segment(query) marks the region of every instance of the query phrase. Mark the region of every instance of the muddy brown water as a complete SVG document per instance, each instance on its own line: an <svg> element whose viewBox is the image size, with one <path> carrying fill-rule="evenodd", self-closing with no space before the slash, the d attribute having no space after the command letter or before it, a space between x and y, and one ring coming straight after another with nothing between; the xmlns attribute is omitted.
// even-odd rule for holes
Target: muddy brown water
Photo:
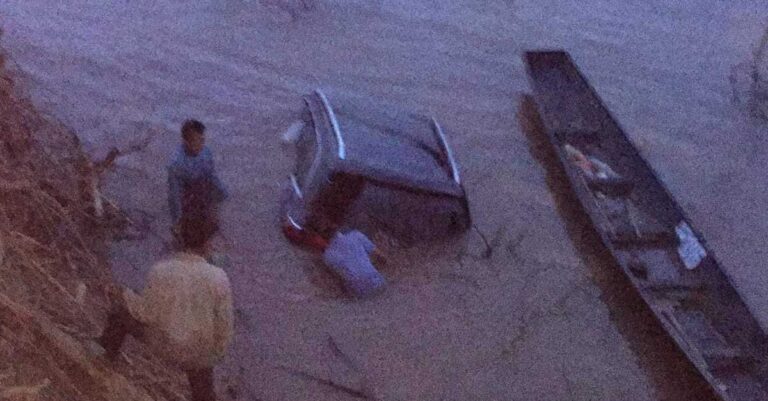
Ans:
<svg viewBox="0 0 768 401"><path fill-rule="evenodd" d="M554 191L562 186L530 147L533 140L517 117L522 94L528 90L520 52L531 47L566 47L605 102L693 219L760 320L768 322L768 276L763 271L763 245L768 226L761 209L768 197L764 181L765 128L732 102L728 76L733 65L747 58L764 25L768 10L760 1L523 1L490 0L481 3L395 0L361 1L314 0L308 10L298 1L157 2L144 0L103 3L78 0L56 5L40 0L4 0L0 5L4 41L36 105L78 131L92 154L101 156L110 145L124 146L148 131L157 133L147 150L121 159L105 190L152 233L142 240L118 242L113 249L113 270L118 281L140 289L149 264L164 253L163 241L168 239L164 166L178 141L177 127L184 118L194 116L208 124L217 166L233 195L224 213L224 233L231 243L232 278L238 310L236 338L227 358L217 370L220 393L239 399L288 400L342 400L358 398L397 400L705 400L711 397L702 381L659 328L613 266L605 264L596 242L578 225L570 200ZM276 229L278 202L292 160L281 151L277 135L294 119L301 95L319 86L333 93L368 96L436 115L446 130L459 159L476 225L463 239L414 250L391 249L391 263L381 270L391 284L382 296L360 303L347 298L316 258L288 245ZM488 253L480 233L495 247Z"/></svg>

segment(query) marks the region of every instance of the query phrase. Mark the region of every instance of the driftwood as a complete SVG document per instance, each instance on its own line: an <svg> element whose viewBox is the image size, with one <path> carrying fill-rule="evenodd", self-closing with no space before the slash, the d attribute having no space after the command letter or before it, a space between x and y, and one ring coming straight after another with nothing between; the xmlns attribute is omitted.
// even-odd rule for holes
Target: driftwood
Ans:
<svg viewBox="0 0 768 401"><path fill-rule="evenodd" d="M150 131L137 141L129 145L124 149L119 149L116 147L112 147L104 159L96 162L91 162L90 171L91 169L89 188L91 192L91 198L93 202L94 215L99 218L103 218L105 203L114 210L118 210L114 203L108 200L101 192L101 183L104 174L112 169L117 159L135 153L143 152L151 143L155 136L159 135L163 131L157 130ZM122 216L127 220L129 225L134 225L127 216Z"/></svg>
<svg viewBox="0 0 768 401"><path fill-rule="evenodd" d="M46 388L50 385L50 379L45 378L40 384L29 386L16 386L7 388L0 391L0 399L6 400L30 398L35 400L39 395L42 390Z"/></svg>
<svg viewBox="0 0 768 401"><path fill-rule="evenodd" d="M278 366L278 368L291 374L335 389L350 396L362 399L371 400L371 398L364 392L338 383L331 379L326 379L310 373L292 368L283 366Z"/></svg>
<svg viewBox="0 0 768 401"><path fill-rule="evenodd" d="M359 375L358 380L358 389L339 383L331 378L324 378L306 371L300 370L286 366L278 365L276 367L287 372L292 375L329 387L353 397L365 400L376 401L377 399L367 380L354 361L345 353L341 349L332 336L328 336L328 343L331 350L347 367L351 369Z"/></svg>

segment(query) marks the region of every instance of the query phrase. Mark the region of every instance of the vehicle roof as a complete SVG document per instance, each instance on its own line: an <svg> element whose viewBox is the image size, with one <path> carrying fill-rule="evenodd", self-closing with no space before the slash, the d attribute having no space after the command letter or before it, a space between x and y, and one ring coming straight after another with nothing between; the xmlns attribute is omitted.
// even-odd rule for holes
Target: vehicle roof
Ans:
<svg viewBox="0 0 768 401"><path fill-rule="evenodd" d="M446 155L440 143L432 120L426 116L403 110L399 107L373 102L365 98L335 95L325 98L332 111L338 134L327 134L336 138L333 142L343 148L343 152L336 152L333 165L336 170L359 174L379 182L412 187L458 196L464 195L460 185L453 179ZM322 102L320 96L318 91L314 94L316 101ZM329 128L333 132L333 122Z"/></svg>

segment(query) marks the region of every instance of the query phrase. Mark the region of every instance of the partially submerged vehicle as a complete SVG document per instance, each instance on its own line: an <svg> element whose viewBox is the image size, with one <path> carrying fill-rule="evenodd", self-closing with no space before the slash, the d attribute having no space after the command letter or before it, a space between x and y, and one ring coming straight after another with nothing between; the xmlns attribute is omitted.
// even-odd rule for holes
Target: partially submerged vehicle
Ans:
<svg viewBox="0 0 768 401"><path fill-rule="evenodd" d="M435 119L372 103L364 99L346 100L334 97L333 102L320 90L305 96L301 119L294 127L295 134L296 166L290 177L290 193L285 201L282 219L283 232L295 243L305 244L309 232L327 239L338 229L357 229L368 232L382 230L399 239L406 244L460 233L468 228L471 220L466 194L459 175L459 169L441 126Z"/></svg>
<svg viewBox="0 0 768 401"><path fill-rule="evenodd" d="M532 51L525 54L534 99L547 136L567 176L572 190L606 247L665 329L721 398L728 401L747 401L768 400L768 340L704 241L655 173L633 145L565 51Z"/></svg>

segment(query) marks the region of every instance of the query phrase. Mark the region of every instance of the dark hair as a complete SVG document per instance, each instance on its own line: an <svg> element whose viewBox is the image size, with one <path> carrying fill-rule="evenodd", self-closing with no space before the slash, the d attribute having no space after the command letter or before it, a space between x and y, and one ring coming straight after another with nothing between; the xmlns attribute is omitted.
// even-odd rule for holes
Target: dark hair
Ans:
<svg viewBox="0 0 768 401"><path fill-rule="evenodd" d="M182 216L180 223L180 233L184 248L195 250L203 248L206 244L218 230L218 224L209 213L198 213L190 215Z"/></svg>
<svg viewBox="0 0 768 401"><path fill-rule="evenodd" d="M200 133L200 134L204 133L206 128L204 124L197 120L193 119L189 119L184 121L181 128L182 138L185 140L189 140L190 136L194 133Z"/></svg>

